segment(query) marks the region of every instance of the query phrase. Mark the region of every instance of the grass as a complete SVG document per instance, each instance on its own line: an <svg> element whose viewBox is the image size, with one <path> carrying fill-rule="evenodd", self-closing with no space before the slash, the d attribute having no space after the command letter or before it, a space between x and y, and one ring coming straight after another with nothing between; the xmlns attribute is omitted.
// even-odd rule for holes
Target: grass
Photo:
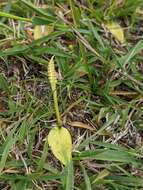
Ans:
<svg viewBox="0 0 143 190"><path fill-rule="evenodd" d="M139 190L143 189L143 136L143 126L142 122L143 118L143 55L142 24L143 4L142 0L111 1L95 0L80 1L48 0L31 0L27 1L23 0L4 1L0 2L0 137L0 189L5 190L11 189L16 190L102 190L106 189L113 190ZM57 73L58 81L57 89L58 93L59 109L62 117L63 126L67 128L72 135L73 143L73 161L66 167L62 166L53 155L48 145L47 136L51 128L55 126L56 121L55 117L52 93L47 75L47 66L50 59L54 54L55 58L55 64ZM105 27L105 23L109 21L115 21L119 23L124 30L126 42L125 45L120 44ZM38 39L33 39L33 33L36 25L47 25L49 28L49 34ZM71 122L80 122L80 127L73 126ZM85 129L86 124L94 129L93 130Z"/></svg>

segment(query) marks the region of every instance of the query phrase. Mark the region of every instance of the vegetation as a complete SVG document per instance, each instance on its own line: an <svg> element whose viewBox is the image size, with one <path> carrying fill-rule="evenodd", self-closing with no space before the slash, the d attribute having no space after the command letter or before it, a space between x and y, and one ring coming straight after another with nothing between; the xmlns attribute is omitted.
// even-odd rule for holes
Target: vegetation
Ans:
<svg viewBox="0 0 143 190"><path fill-rule="evenodd" d="M1 0L0 5L0 190L7 190L95 190L143 190L143 91L143 0L137 0L69 0ZM55 157L48 143L48 134L57 124L56 119L62 126L63 133L70 133L72 138L72 160L63 166L66 161L59 162L64 158ZM48 78L47 68L52 57L54 61L57 81L57 98ZM58 100L58 107L55 113ZM50 143L52 138L50 134Z"/></svg>

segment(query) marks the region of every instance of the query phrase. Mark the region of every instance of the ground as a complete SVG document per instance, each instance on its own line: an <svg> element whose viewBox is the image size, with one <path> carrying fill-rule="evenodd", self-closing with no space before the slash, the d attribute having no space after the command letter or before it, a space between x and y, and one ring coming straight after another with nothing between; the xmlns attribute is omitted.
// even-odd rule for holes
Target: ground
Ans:
<svg viewBox="0 0 143 190"><path fill-rule="evenodd" d="M72 190L108 190L143 190L143 89L143 4L142 0L112 0L108 1L100 0L83 0L77 1L71 0L67 1L61 0L15 0L11 1L1 0L0 5L0 123L0 188L3 190ZM71 135L73 147L72 154L72 163L68 166L64 166L56 159L47 143L47 136L52 128L56 126L56 117L54 108L52 92L48 76L47 68L49 61L54 54L54 62L58 81L57 86L59 108L63 127L67 128ZM120 26L120 32L124 34L122 41L119 35L119 30L111 31L107 25L113 23Z"/></svg>

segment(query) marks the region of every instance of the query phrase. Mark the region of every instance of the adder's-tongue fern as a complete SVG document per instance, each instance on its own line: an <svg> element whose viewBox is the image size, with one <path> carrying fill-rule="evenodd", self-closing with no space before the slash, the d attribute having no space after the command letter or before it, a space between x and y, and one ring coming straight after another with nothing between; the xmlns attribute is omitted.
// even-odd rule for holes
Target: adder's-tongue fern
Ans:
<svg viewBox="0 0 143 190"><path fill-rule="evenodd" d="M48 75L52 90L54 102L55 113L56 113L58 127L61 127L62 124L59 111L58 104L57 92L56 88L57 80L55 68L54 61L54 57L53 55L49 62L48 67Z"/></svg>

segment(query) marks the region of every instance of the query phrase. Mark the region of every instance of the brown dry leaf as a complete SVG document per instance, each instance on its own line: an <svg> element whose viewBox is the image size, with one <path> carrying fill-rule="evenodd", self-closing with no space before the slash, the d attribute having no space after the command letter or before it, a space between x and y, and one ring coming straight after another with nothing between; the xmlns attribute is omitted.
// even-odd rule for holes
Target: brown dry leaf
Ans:
<svg viewBox="0 0 143 190"><path fill-rule="evenodd" d="M108 93L112 96L128 96L129 97L136 96L139 94L137 92L133 92L121 91L112 91Z"/></svg>
<svg viewBox="0 0 143 190"><path fill-rule="evenodd" d="M77 127L87 129L92 131L96 130L95 129L84 123L76 121L72 122L68 124L71 125L73 127Z"/></svg>

